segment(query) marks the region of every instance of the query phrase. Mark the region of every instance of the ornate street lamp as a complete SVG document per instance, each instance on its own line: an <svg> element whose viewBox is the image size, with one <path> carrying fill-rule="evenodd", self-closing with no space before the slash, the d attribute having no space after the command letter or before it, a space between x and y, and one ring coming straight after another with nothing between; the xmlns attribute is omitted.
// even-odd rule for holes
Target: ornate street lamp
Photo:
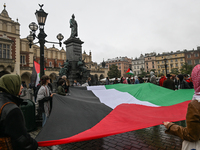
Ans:
<svg viewBox="0 0 200 150"><path fill-rule="evenodd" d="M167 64L166 63L167 59L165 57L164 59L165 65L165 69L166 75L167 77Z"/></svg>
<svg viewBox="0 0 200 150"><path fill-rule="evenodd" d="M35 23L34 22L30 23L29 27L31 31L29 35L28 34L27 39L29 42L29 47L31 48L32 45L35 44L39 43L40 45L40 76L41 78L44 74L44 44L46 43L50 43L59 44L61 48L62 44L61 41L62 41L64 37L60 32L57 36L58 41L59 39L59 43L55 42L50 42L45 40L45 39L47 36L44 31L44 27L48 13L47 13L42 9L43 5L44 4L40 5L39 3L40 9L41 10L36 10L36 12L35 14L39 25L39 29L40 31L37 37L36 34L35 34L38 28L38 25ZM36 37L39 41L35 43L33 43L33 42Z"/></svg>

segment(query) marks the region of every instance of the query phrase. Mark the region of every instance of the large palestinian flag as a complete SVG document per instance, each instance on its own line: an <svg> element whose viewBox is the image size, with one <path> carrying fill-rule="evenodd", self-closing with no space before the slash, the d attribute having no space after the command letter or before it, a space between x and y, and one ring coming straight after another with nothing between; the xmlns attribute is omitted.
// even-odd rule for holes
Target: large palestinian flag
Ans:
<svg viewBox="0 0 200 150"><path fill-rule="evenodd" d="M145 83L136 85L124 84L118 84L102 86L76 87L70 87L70 96L62 96L57 94L53 96L53 108L49 119L36 138L38 142L39 146L48 146L57 145L88 140L100 138L107 136L154 126L162 124L163 121L173 121L171 122L185 120L186 113L188 104L192 98L194 90L192 89L173 91L150 83Z"/></svg>

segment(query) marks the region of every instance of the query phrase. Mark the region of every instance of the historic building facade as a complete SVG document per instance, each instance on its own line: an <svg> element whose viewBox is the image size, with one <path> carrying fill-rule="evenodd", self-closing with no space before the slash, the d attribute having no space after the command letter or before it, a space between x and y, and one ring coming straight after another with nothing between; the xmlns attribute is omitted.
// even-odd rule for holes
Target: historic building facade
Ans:
<svg viewBox="0 0 200 150"><path fill-rule="evenodd" d="M108 59L106 62L105 60L106 64L106 69L107 67L109 71L109 67L114 64L114 65L118 66L118 70L122 71L121 72L121 76L127 77L128 75L127 76L126 71L130 68L132 68L132 59L129 58L125 56L126 57L117 57L112 59Z"/></svg>
<svg viewBox="0 0 200 150"><path fill-rule="evenodd" d="M9 16L7 10L6 12L6 7L4 4L4 8L0 15L0 75L2 76L3 74L10 73L15 73L20 74L20 53L19 48L20 50L20 23L19 25L18 21L13 21Z"/></svg>
<svg viewBox="0 0 200 150"><path fill-rule="evenodd" d="M174 52L173 51L169 52L165 52L161 54L158 53L157 57L156 55L156 70L158 75L160 74L164 74L164 75L166 74L165 67L165 60L163 59L166 59L167 71L167 73L169 73L173 70L171 69L177 69L175 70L180 71L181 68L185 62L185 56L184 51L178 51Z"/></svg>
<svg viewBox="0 0 200 150"><path fill-rule="evenodd" d="M27 39L26 38L20 39L20 25L18 21L14 21L10 18L6 9L6 7L4 4L4 8L0 15L0 77L5 74L16 74L16 73L20 75L22 79L28 86L29 82L30 84L33 65L33 61L40 63L40 47L36 45L34 45L30 48L29 49L29 44ZM63 48L59 50L59 49L55 48L54 45L50 48L44 47L44 56L45 60L44 64L46 69L45 74L50 76L53 82L54 80L55 82L56 78L59 74L60 69L63 65L66 60L66 52ZM88 55L84 52L82 56L83 59L85 59L86 65L91 71L91 74L96 76L98 80L101 76L106 76L108 71L107 70L109 69L100 67L97 63L92 62L91 51L89 55Z"/></svg>
<svg viewBox="0 0 200 150"><path fill-rule="evenodd" d="M99 80L104 78L107 77L108 69L107 67L102 67L102 65L98 65L97 63L92 61L92 54L90 50L89 54L86 54L85 50L82 55L82 60L84 60L85 64L88 69L89 71L90 69L90 74L94 76L95 79Z"/></svg>
<svg viewBox="0 0 200 150"><path fill-rule="evenodd" d="M145 68L144 66L145 70L144 68L145 72L150 72L153 68L153 70L156 69L156 53L154 52L150 53L146 53L144 57L145 61Z"/></svg>
<svg viewBox="0 0 200 150"><path fill-rule="evenodd" d="M197 50L192 49L194 50L184 50L185 56L185 62L189 65L193 65L194 66L200 63L200 47L197 47Z"/></svg>
<svg viewBox="0 0 200 150"><path fill-rule="evenodd" d="M132 70L134 74L134 75L138 75L142 73L142 70L144 70L145 62L144 56L141 54L139 58L136 57L136 58L132 60Z"/></svg>

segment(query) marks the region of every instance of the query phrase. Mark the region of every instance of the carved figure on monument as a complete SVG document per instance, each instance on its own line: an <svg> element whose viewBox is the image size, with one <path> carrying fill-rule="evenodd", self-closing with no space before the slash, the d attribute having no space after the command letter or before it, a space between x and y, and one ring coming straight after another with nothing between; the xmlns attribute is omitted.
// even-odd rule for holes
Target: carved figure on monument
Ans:
<svg viewBox="0 0 200 150"><path fill-rule="evenodd" d="M85 64L84 59L83 61L80 57L79 60L77 63L77 67L78 67L80 72L83 73L87 71L87 67L86 69Z"/></svg>
<svg viewBox="0 0 200 150"><path fill-rule="evenodd" d="M68 60L69 59L67 59L63 66L63 69L62 67L59 73L60 76L67 75L68 76L70 69L71 66Z"/></svg>
<svg viewBox="0 0 200 150"><path fill-rule="evenodd" d="M78 36L78 25L75 19L74 20L75 17L73 13L71 20L70 18L70 22L71 34L70 38L74 38Z"/></svg>

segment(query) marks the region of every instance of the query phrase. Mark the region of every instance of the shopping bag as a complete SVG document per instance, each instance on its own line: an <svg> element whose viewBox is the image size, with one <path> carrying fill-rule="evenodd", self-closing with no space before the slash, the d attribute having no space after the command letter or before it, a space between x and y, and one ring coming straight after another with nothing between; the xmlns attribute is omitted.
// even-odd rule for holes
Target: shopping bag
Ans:
<svg viewBox="0 0 200 150"><path fill-rule="evenodd" d="M195 142L191 142L184 140L182 144L182 150L200 150L200 140Z"/></svg>

